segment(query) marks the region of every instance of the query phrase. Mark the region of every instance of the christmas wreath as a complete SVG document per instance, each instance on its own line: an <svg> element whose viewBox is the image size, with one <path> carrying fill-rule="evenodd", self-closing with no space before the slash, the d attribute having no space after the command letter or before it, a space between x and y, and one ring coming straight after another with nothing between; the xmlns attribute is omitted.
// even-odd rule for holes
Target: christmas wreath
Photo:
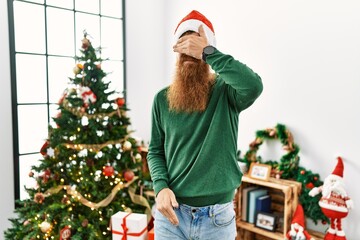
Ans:
<svg viewBox="0 0 360 240"><path fill-rule="evenodd" d="M299 153L300 149L298 145L294 143L293 134L282 124L278 124L274 127L256 131L256 137L249 145L249 149L245 154L243 158L239 157L239 161L245 163L248 169L252 162L256 162L270 165L272 167L271 176L273 177L298 181L302 183L302 190L299 197L299 201L304 207L305 216L313 220L316 225L319 219L324 224L328 222L328 220L322 212L318 204L320 196L313 198L308 194L311 189L322 185L323 183L320 179L319 174L315 174L299 165L300 160ZM279 161L271 160L264 161L257 153L260 147L266 140L279 140L282 145L282 147L286 152L280 159Z"/></svg>
<svg viewBox="0 0 360 240"><path fill-rule="evenodd" d="M289 130L287 130L285 126L281 124L277 124L275 128L268 128L264 130L260 130L256 132L256 139L249 144L250 149L245 153L244 161L248 168L252 162L256 162L268 164L272 166L272 176L275 177L280 178L280 177L285 179L294 177L299 164L299 157L298 155L299 151L299 147L294 142L293 136ZM279 162L270 160L264 162L261 157L256 154L258 150L265 140L269 140L271 139L276 139L280 140L283 148L287 153L281 157Z"/></svg>

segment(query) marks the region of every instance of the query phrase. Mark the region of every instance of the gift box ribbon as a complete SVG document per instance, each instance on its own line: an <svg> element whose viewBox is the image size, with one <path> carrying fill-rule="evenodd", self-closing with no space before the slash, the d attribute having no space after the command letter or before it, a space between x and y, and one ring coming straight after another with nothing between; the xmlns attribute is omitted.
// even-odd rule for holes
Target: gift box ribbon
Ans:
<svg viewBox="0 0 360 240"><path fill-rule="evenodd" d="M123 223L122 221L121 227L123 228L123 232L118 231L114 230L112 230L112 233L115 234L123 235L122 240L127 240L127 236L136 236L136 237L140 236L147 230L147 226L145 226L145 227L141 232L137 233L128 233L128 229L126 225L126 218L130 215L132 214L130 213L128 214L123 218Z"/></svg>

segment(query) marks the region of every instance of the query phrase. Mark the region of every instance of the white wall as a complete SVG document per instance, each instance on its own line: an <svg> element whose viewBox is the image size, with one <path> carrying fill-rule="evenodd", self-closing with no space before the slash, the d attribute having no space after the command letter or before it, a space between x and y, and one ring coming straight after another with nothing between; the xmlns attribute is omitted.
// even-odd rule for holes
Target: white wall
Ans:
<svg viewBox="0 0 360 240"><path fill-rule="evenodd" d="M359 105L360 101L360 74L359 70L360 42L360 2L353 0L342 1L326 0L311 1L305 0L286 1L282 0L265 1L255 0L251 1L227 0L220 1L210 0L127 0L127 61L128 83L128 104L131 109L129 113L136 135L148 142L150 134L150 111L153 95L161 88L170 83L175 56L172 52L172 34L179 20L192 9L197 9L210 18L214 25L219 49L232 55L248 65L261 75L264 83L264 92L255 104L241 115L240 124L239 147L244 153L247 149L248 143L253 140L256 130L274 126L279 122L285 124L293 132L296 143L301 147L301 164L324 177L331 173L335 165L335 157L339 154L343 156L345 161L345 186L356 207L343 222L349 240L360 239L360 210L360 193L354 183L360 175L360 163L357 149L360 142L358 138L360 117ZM0 0L0 64L1 68L0 75L1 82L0 95L1 116L0 121L0 149L2 161L0 211L0 236L10 225L7 219L13 214L13 171L11 106L7 2Z"/></svg>
<svg viewBox="0 0 360 240"><path fill-rule="evenodd" d="M164 4L165 0L154 0L150 1L144 0L132 0L126 2L126 16L127 30L126 35L127 53L126 57L127 71L127 104L130 109L129 114L133 129L135 131L133 135L145 140L147 145L149 137L150 122L149 118L151 113L152 99L154 95L159 89L165 85L165 72L167 68L165 55L166 49L164 45L166 42L164 24L167 20L164 15Z"/></svg>
<svg viewBox="0 0 360 240"><path fill-rule="evenodd" d="M0 124L0 142L1 164L0 182L1 184L0 213L0 239L2 239L4 230L11 226L11 225L7 218L13 217L14 201L13 163L12 128L11 95L10 76L9 42L8 24L7 1L0 1L0 64L1 68L0 75L0 80L1 84L0 91L0 107L1 111Z"/></svg>
<svg viewBox="0 0 360 240"><path fill-rule="evenodd" d="M360 239L360 210L360 193L354 183L360 175L359 147L360 119L360 60L360 2L355 0L342 1L328 0L320 0L316 1L304 0L287 1L283 0L263 1L259 0L248 1L230 0L181 0L161 1L127 0L127 40L129 103L132 108L132 116L133 128L138 129L137 135L148 141L150 133L150 108L154 93L162 87L170 83L175 59L172 49L172 34L179 20L192 10L196 9L205 14L213 23L217 38L217 47L225 53L229 53L259 73L264 82L264 92L255 104L240 115L239 146L243 153L248 150L248 145L254 138L256 130L272 127L279 123L285 124L294 135L295 141L300 147L301 165L321 175L322 180L332 172L336 164L336 156L341 155L344 159L345 168L344 175L345 186L349 195L354 201L356 207L343 222L344 228L349 240ZM263 157L268 155L265 143L261 150L265 149ZM139 55L139 49L145 52ZM140 85L145 87L140 91Z"/></svg>

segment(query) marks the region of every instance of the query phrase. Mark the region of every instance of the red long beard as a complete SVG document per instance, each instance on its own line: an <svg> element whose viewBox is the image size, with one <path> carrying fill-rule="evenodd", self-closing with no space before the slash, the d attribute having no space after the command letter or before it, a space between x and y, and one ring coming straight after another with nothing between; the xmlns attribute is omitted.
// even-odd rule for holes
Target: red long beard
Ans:
<svg viewBox="0 0 360 240"><path fill-rule="evenodd" d="M194 112L201 112L205 111L208 103L211 88L214 78L213 74L210 73L210 69L208 65L203 61L191 57L183 54L181 54L176 64L176 69L173 83L170 86L167 95L168 100L169 104L169 108L177 112L185 112L189 113Z"/></svg>

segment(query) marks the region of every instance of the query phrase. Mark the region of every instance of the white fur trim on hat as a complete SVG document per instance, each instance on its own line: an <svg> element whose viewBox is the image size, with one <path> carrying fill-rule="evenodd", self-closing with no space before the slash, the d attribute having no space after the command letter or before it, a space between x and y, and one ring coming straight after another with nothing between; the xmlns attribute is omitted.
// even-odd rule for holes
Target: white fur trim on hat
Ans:
<svg viewBox="0 0 360 240"><path fill-rule="evenodd" d="M216 46L216 41L215 36L211 29L205 24L202 21L194 19L195 20L187 20L180 24L177 29L174 36L175 38L175 42L179 39L181 35L188 31L193 31L198 33L199 32L199 28L202 24L207 38L208 40L208 44L214 46Z"/></svg>

